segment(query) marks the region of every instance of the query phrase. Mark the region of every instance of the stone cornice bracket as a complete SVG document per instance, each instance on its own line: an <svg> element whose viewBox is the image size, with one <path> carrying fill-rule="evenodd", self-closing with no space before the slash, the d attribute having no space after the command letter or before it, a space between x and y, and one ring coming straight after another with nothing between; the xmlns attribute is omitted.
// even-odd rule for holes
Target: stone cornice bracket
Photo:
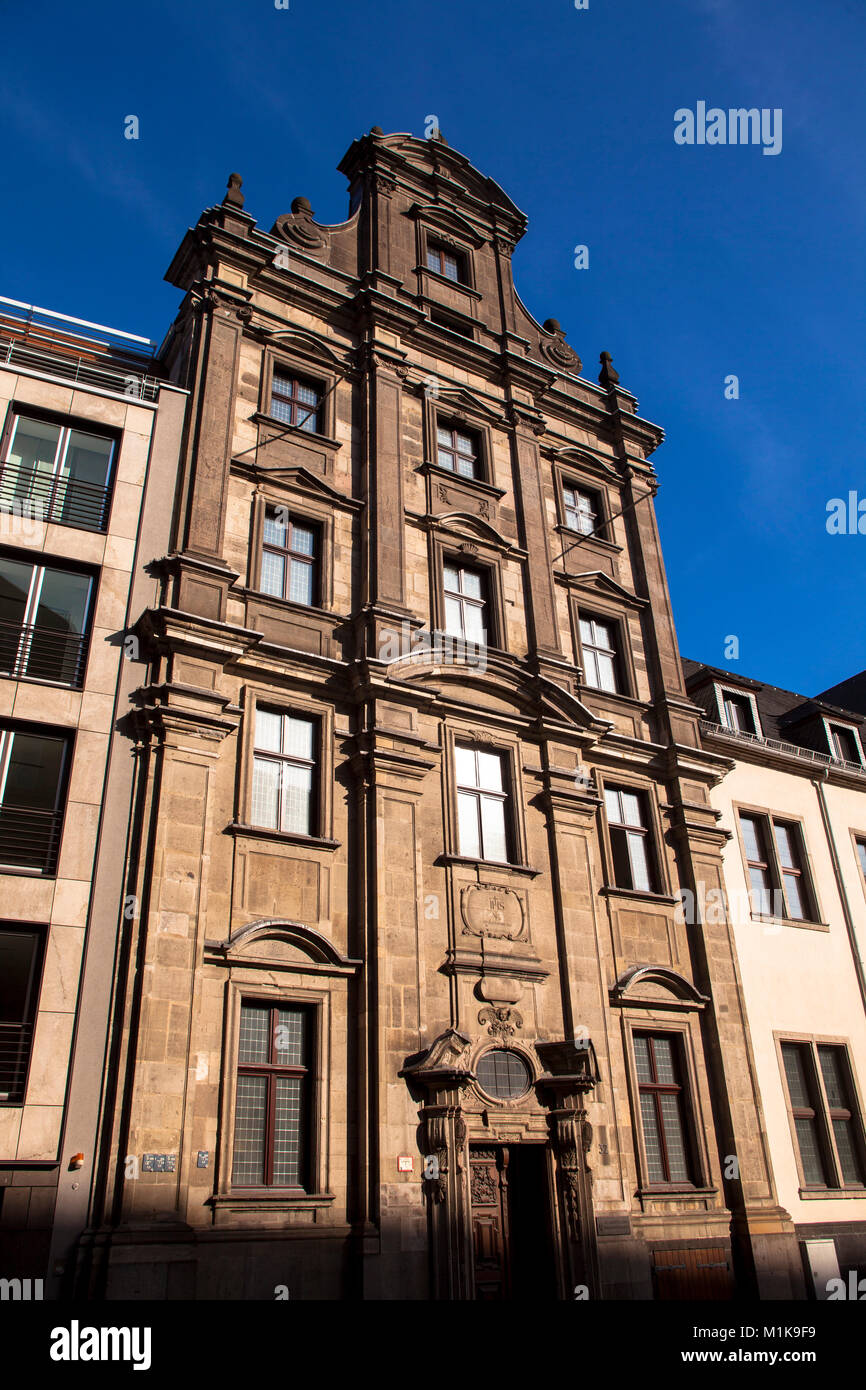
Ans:
<svg viewBox="0 0 866 1390"><path fill-rule="evenodd" d="M543 357L553 365L561 370L578 374L582 366L581 360L576 352L565 340L565 334L557 320L549 317L541 326L547 336L539 341L539 349Z"/></svg>
<svg viewBox="0 0 866 1390"><path fill-rule="evenodd" d="M547 1092L551 1098L555 1098L559 1106L571 1110L582 1108L580 1097L593 1090L600 1080L599 1068L594 1046L590 1038L583 1038L535 1043L535 1050L545 1070L535 1083L537 1090L541 1093Z"/></svg>
<svg viewBox="0 0 866 1390"><path fill-rule="evenodd" d="M516 429L522 429L529 430L538 437L545 434L547 427L545 419L539 411L530 406L512 400L507 409L507 417L511 425Z"/></svg>

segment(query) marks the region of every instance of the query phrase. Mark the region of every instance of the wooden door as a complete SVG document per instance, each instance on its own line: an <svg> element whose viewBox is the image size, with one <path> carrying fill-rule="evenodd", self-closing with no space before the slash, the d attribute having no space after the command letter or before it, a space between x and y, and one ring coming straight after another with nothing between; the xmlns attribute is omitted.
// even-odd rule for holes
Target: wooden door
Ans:
<svg viewBox="0 0 866 1390"><path fill-rule="evenodd" d="M733 1283L728 1254L724 1247L699 1247L693 1249L657 1250L653 1252L653 1265L655 1297L660 1300L729 1300L733 1298Z"/></svg>
<svg viewBox="0 0 866 1390"><path fill-rule="evenodd" d="M510 1291L507 1168L508 1152L503 1146L471 1146L470 1151L470 1183L476 1299L484 1301L508 1299Z"/></svg>

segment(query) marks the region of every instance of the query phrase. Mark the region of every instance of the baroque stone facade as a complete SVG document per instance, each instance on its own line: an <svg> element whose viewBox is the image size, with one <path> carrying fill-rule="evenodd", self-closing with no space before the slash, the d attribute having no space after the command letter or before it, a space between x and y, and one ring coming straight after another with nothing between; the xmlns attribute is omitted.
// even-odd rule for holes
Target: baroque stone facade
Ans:
<svg viewBox="0 0 866 1390"><path fill-rule="evenodd" d="M511 255L527 223L505 192L444 142L373 131L348 149L349 220L321 226L303 197L265 233L245 210L240 178L185 236L167 275L185 296L161 353L169 377L191 395L173 538L159 566L160 594L134 628L151 668L136 697L135 845L126 886L137 912L123 933L99 1167L90 1224L79 1245L75 1288L95 1296L301 1298L700 1297L803 1295L794 1225L776 1198L730 923L678 921L679 890L721 882L724 834L710 794L728 763L700 740L700 710L685 693L655 517L653 452L662 440L603 352L598 385L588 381L557 320L535 321L514 290ZM251 1046L257 1018L303 1040Z"/></svg>

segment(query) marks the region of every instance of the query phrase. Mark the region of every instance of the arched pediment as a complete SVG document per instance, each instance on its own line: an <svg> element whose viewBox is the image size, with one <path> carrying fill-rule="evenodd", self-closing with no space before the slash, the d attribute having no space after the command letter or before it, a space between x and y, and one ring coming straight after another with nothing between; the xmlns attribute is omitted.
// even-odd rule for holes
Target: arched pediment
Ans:
<svg viewBox="0 0 866 1390"><path fill-rule="evenodd" d="M207 942L208 953L228 964L242 964L329 974L354 974L362 963L342 955L335 945L320 931L299 922L273 918L256 920L235 928L222 943Z"/></svg>
<svg viewBox="0 0 866 1390"><path fill-rule="evenodd" d="M472 513L456 510L437 515L435 519L436 526L454 532L477 538L498 548L509 550L514 550L513 543L503 536L493 525Z"/></svg>
<svg viewBox="0 0 866 1390"><path fill-rule="evenodd" d="M611 1003L659 1003L663 1008L666 998L696 1008L702 1008L710 1001L686 978L669 967L657 964L639 964L631 967L620 976L611 992Z"/></svg>
<svg viewBox="0 0 866 1390"><path fill-rule="evenodd" d="M271 343L302 352L327 364L344 370L344 364L341 358L324 342L314 335L298 329L272 331L268 336Z"/></svg>
<svg viewBox="0 0 866 1390"><path fill-rule="evenodd" d="M595 742L612 728L611 722L595 717L584 704L564 688L542 677L527 678L525 674L487 652L483 652L484 668L463 656L461 641L434 632L429 649L421 649L388 664L388 675L403 681L434 686L444 698L453 698L472 704L477 718L482 719L486 711L553 720L570 725L592 735L591 742Z"/></svg>
<svg viewBox="0 0 866 1390"><path fill-rule="evenodd" d="M484 239L470 222L452 209L436 204L422 204L416 203L408 211L408 216L413 217L425 224L443 232L452 234L468 242L478 250L484 243Z"/></svg>

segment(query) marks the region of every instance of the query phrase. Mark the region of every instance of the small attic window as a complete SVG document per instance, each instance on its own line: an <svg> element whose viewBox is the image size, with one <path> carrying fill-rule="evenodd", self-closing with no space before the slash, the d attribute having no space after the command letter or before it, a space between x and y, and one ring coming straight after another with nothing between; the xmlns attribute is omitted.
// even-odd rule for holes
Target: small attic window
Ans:
<svg viewBox="0 0 866 1390"><path fill-rule="evenodd" d="M849 726L827 723L828 738L833 756L838 760L862 766L863 760L859 738L855 729Z"/></svg>
<svg viewBox="0 0 866 1390"><path fill-rule="evenodd" d="M732 731L756 735L760 732L757 724L756 713L753 699L747 694L730 690L720 689L719 700L723 721L726 727Z"/></svg>
<svg viewBox="0 0 866 1390"><path fill-rule="evenodd" d="M439 274L455 283L467 284L468 280L465 255L441 243L431 241L427 243L426 256L427 268Z"/></svg>

